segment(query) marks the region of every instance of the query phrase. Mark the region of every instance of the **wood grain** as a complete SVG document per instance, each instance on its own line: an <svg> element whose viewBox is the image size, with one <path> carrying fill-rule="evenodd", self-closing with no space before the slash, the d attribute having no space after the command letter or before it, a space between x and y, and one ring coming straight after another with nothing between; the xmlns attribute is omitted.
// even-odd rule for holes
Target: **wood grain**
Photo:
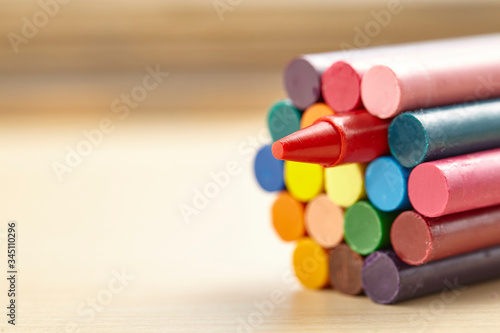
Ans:
<svg viewBox="0 0 500 333"><path fill-rule="evenodd" d="M190 2L143 2L72 1L15 55L7 38L0 38L0 165L0 203L0 270L6 271L5 243L6 221L15 220L19 223L19 269L18 326L10 327L2 315L0 330L7 332L326 332L339 331L444 332L499 332L500 284L499 280L466 288L451 302L443 304L439 294L393 306L377 306L364 297L348 297L332 291L310 292L298 287L290 272L293 244L280 242L270 226L269 209L274 197L259 190L252 175L252 157L258 146L269 142L265 135L265 116L268 106L276 99L284 97L280 73L287 60L295 54L336 49L341 41L352 42L355 26L362 26L372 19L370 10L383 8L382 2L368 6L271 6L267 0L256 4L245 1L220 22L210 1ZM456 3L449 5L413 2L371 41L371 45L495 31L499 29L499 3ZM146 67L158 65L172 74L123 120L110 110L112 101L142 82ZM64 163L69 149L75 149L103 118L109 118L115 126L60 183L53 169L54 161ZM180 212L181 205L192 205L196 191L200 191L233 160L242 168L203 209L186 220ZM33 15L39 8L37 1L3 0L0 15L0 35L19 31L22 17ZM116 274L123 270L134 277L107 301L93 308L88 303L106 294ZM283 292L283 300L262 316L258 306L268 303L274 290ZM6 306L6 279L0 285L0 304Z"/></svg>
<svg viewBox="0 0 500 333"><path fill-rule="evenodd" d="M0 174L2 211L0 229L3 233L8 220L18 220L19 270L18 326L13 330L2 321L0 325L7 332L72 332L72 325L84 332L329 332L337 330L359 332L376 331L401 332L468 332L472 331L497 332L500 325L500 280L462 289L452 301L438 294L392 306L375 305L365 297L348 297L333 291L306 291L296 284L291 268L293 244L281 242L272 229L269 212L274 196L261 192L252 176L253 143L261 144L258 138L264 113L256 110L250 116L240 116L239 120L223 122L213 118L197 122L187 115L181 118L133 116L122 121L109 115L116 127L60 184L51 166L52 161L65 162L66 146L75 147L85 138L81 132L94 129L100 118L91 116L68 123L3 121L0 125L0 162L4 167ZM210 174L222 172L229 161L236 161L241 167L241 173L230 178L229 182L199 213L184 220L179 209L181 204L192 205L195 190L202 190L212 179ZM134 277L107 301L90 305L105 294L116 272ZM268 305L275 290L284 294L271 310L259 310L264 303ZM6 293L1 292L0 304L6 304ZM0 260L0 269L5 271L5 260ZM0 290L6 290L6 282L1 282ZM246 329L242 320L252 325Z"/></svg>
<svg viewBox="0 0 500 333"><path fill-rule="evenodd" d="M85 2L73 1L62 7L56 16L49 21L27 45L21 45L19 55L14 53L7 38L0 39L0 71L4 73L63 72L119 72L125 70L141 71L147 64L161 64L166 67L191 71L214 69L281 69L287 60L297 54L336 50L342 42L353 45L357 27L363 30L368 22L374 22L373 11L379 11L387 6L385 2L371 2L364 6L275 6L269 5L251 6L243 3L226 13L224 21L220 21L210 0L197 6L171 6L168 2L138 6L132 2ZM476 2L445 5L440 2L428 3L402 1L403 11L391 16L390 23L385 27L364 46L483 33L498 31L500 25L496 19L500 12L500 4ZM30 0L21 5L14 0L6 0L0 16L0 35L5 36L10 32L21 33L23 15L29 19L40 9L38 3Z"/></svg>

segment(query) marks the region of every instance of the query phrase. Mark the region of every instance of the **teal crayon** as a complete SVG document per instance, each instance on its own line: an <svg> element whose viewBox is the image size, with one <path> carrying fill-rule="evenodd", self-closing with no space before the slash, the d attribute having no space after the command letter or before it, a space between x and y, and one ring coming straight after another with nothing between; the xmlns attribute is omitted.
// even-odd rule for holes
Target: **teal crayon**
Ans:
<svg viewBox="0 0 500 333"><path fill-rule="evenodd" d="M389 127L388 138L390 149L392 154L403 167L410 168L426 161L436 160L500 147L500 99L496 99L471 103L446 106L404 113L394 118Z"/></svg>

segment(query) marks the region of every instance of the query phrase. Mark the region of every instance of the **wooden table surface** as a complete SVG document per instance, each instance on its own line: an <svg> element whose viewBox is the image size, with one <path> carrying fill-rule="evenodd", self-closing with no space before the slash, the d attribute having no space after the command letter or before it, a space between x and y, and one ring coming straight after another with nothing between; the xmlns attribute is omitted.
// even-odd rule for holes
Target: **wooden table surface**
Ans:
<svg viewBox="0 0 500 333"><path fill-rule="evenodd" d="M5 171L0 176L2 187L1 242L5 245L8 220L18 222L19 269L18 324L15 331L3 321L0 326L9 332L292 332L347 330L351 331L434 332L498 331L500 324L500 280L469 287L448 303L443 302L439 294L392 306L377 305L365 297L345 296L333 291L307 291L298 286L290 269L292 245L279 242L270 225L269 209L273 196L262 192L256 185L251 170L252 148L263 128L264 111L256 110L253 115L241 116L239 121L218 122L214 121L194 122L189 117L173 121L168 117L145 117L136 114L117 126L81 164L59 182L51 167L53 161L63 161L66 146L75 146L82 139L81 130L91 130L100 119L90 117L60 124L11 120L0 125L0 159ZM241 173L231 177L226 186L196 215L184 220L179 209L181 204L192 205L195 190L202 190L211 181L210 174L223 171L231 160L241 165ZM0 252L2 270L6 271L6 250ZM283 294L278 303L269 305L275 292ZM2 292L2 304L7 304L6 292ZM7 291L5 279L0 288ZM122 281L116 279L116 275L123 275Z"/></svg>
<svg viewBox="0 0 500 333"><path fill-rule="evenodd" d="M392 306L375 305L365 297L349 297L333 291L307 291L298 286L290 269L293 245L280 242L270 227L269 208L274 196L260 191L252 176L252 159L257 147L269 142L264 121L268 105L284 95L281 85L281 71L287 59L296 54L336 49L341 41L352 42L355 28L373 19L369 10L385 8L384 0L371 7L341 6L323 4L286 6L244 1L220 22L211 2L158 2L150 1L148 5L134 6L133 2L70 2L16 55L5 37L0 42L0 161L4 171L0 173L0 269L7 272L7 222L17 221L18 248L17 327L10 326L2 310L1 332L328 332L342 331L437 332L498 332L500 325L500 280L462 289L453 301L445 303L438 294ZM500 6L491 2L448 4L413 1L371 43L379 44L498 31ZM171 74L122 120L111 108L113 101L142 83L147 66L158 66ZM23 16L31 17L40 8L37 1L5 0L0 16L0 35L20 31ZM68 151L85 146L88 133L97 134L96 144L59 179L53 163L67 164ZM239 166L210 199L201 200L198 193L213 182L213 178L235 163ZM0 306L7 307L7 279L0 283ZM114 128L101 136L94 131L105 118ZM182 216L181 209L197 205L190 217ZM271 303L276 293L282 296L277 303Z"/></svg>

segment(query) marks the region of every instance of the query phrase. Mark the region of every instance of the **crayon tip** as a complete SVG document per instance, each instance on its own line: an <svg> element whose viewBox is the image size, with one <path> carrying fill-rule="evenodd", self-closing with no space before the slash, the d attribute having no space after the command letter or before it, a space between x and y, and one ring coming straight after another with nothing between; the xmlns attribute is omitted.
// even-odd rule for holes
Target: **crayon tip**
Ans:
<svg viewBox="0 0 500 333"><path fill-rule="evenodd" d="M283 143L278 140L279 141L274 142L272 146L272 153L275 158L280 160L284 159L284 152Z"/></svg>
<svg viewBox="0 0 500 333"><path fill-rule="evenodd" d="M273 143L272 148L272 153L275 158L284 160L318 164L328 166L336 163L340 156L340 136L336 129L328 121L319 121L319 122L291 134Z"/></svg>

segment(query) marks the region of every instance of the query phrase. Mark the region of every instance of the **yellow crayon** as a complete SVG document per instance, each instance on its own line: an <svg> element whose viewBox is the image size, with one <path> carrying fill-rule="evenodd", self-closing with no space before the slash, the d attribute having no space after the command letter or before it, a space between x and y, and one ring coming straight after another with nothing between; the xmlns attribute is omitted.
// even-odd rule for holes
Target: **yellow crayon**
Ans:
<svg viewBox="0 0 500 333"><path fill-rule="evenodd" d="M366 167L366 164L356 163L351 163L337 166L325 169L325 191L331 200L338 205L345 208L366 197L364 182L364 175Z"/></svg>

